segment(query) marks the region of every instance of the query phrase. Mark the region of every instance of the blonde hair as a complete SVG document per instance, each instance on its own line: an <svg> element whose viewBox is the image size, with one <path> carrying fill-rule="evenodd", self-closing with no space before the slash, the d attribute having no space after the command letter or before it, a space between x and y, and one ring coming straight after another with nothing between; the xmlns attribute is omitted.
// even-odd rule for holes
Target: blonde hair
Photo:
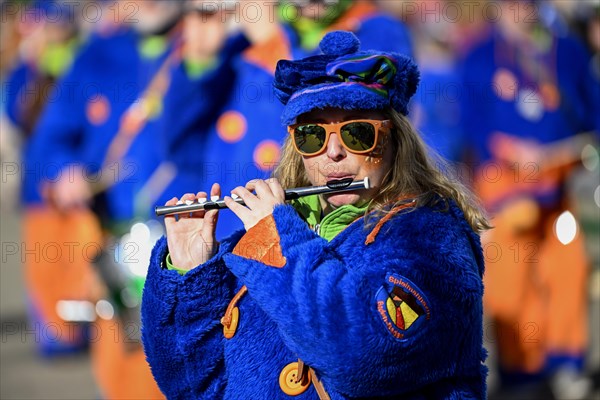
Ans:
<svg viewBox="0 0 600 400"><path fill-rule="evenodd" d="M443 200L452 199L463 212L467 221L475 232L480 232L491 227L484 212L472 192L459 181L452 179L448 174L450 164L426 145L420 136L407 118L394 110L388 110L386 114L393 123L388 144L392 146L394 156L391 168L385 176L378 194L370 202L367 213L374 210L375 217L387 211L383 208L387 205L395 205L402 196L413 196L416 202L415 208L437 203ZM284 188L291 188L311 185L308 175L304 167L301 154L296 153L290 135L283 145L281 160L273 175L278 178Z"/></svg>

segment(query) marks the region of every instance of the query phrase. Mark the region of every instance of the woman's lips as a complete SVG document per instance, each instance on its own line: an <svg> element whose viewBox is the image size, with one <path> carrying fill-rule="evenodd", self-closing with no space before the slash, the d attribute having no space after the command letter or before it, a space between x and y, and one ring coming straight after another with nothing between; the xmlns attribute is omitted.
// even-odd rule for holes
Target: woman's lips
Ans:
<svg viewBox="0 0 600 400"><path fill-rule="evenodd" d="M343 179L350 178L354 179L355 175L351 174L343 174L338 173L334 174L330 174L326 176L327 183L328 182L332 180L338 180Z"/></svg>

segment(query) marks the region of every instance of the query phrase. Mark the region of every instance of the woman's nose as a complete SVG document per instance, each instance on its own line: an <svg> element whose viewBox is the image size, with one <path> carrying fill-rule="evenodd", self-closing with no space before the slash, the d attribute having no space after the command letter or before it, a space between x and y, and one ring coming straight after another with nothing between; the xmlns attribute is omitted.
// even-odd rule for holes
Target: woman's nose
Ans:
<svg viewBox="0 0 600 400"><path fill-rule="evenodd" d="M343 146L341 142L338 134L331 132L329 140L327 147L327 156L334 161L339 161L346 157L346 150Z"/></svg>

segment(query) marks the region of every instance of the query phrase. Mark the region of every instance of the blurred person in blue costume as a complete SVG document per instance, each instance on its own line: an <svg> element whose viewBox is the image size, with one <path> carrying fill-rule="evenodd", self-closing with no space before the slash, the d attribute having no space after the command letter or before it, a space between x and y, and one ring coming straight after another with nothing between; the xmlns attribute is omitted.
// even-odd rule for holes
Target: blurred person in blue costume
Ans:
<svg viewBox="0 0 600 400"><path fill-rule="evenodd" d="M563 184L573 166L581 160L582 148L597 141L599 125L600 83L591 73L588 52L580 42L569 35L557 36L537 19L537 4L531 1L498 1L500 16L488 41L472 51L464 62L463 78L466 92L463 114L465 128L475 164L475 186L484 203L494 215L494 228L483 239L499 251L487 270L484 304L493 323L498 349L500 371L505 383L537 382L566 371L570 377L560 389L554 384L556 396L574 398L585 396L585 386L578 377L582 370L587 343L587 283L588 265L581 234L566 238L558 216L573 217L568 211L572 206L564 195ZM561 392L570 387L574 392Z"/></svg>
<svg viewBox="0 0 600 400"><path fill-rule="evenodd" d="M22 159L20 154L7 154L13 151L9 139L13 136L15 143L21 144L27 142L38 119L45 102L49 100L48 95L56 81L69 66L80 41L78 21L72 9L60 2L50 1L27 2L2 4L2 30L0 62L0 71L2 82L2 112L10 126L2 125L6 128L2 140L2 161ZM10 182L5 182L6 200L14 199L13 204L20 200L20 187L11 190ZM10 130L11 126L15 128L14 135Z"/></svg>
<svg viewBox="0 0 600 400"><path fill-rule="evenodd" d="M433 0L421 3L378 0L380 6L400 18L408 25L413 37L415 55L421 74L421 81L416 93L410 104L410 119L421 134L428 145L444 157L454 162L464 161L465 140L460 120L460 101L461 97L460 62L466 51L485 39L488 24L484 23L481 13L469 11L469 7L473 7L474 3L460 1L449 3L445 1Z"/></svg>
<svg viewBox="0 0 600 400"><path fill-rule="evenodd" d="M460 123L460 77L454 37L458 30L457 23L443 21L436 24L430 22L420 23L414 27L416 57L418 61L421 73L421 83L411 104L411 121L423 136L427 144L438 152L445 158L456 162L462 161L465 142Z"/></svg>
<svg viewBox="0 0 600 400"><path fill-rule="evenodd" d="M354 32L361 41L362 45L365 49L379 49L385 51L393 51L412 56L412 44L410 34L405 25L398 19L383 11L372 2L360 0L325 0L319 1L295 0L293 1L280 1L278 12L286 34L285 40L289 41L292 57L299 58L314 55L318 50L318 43L327 32L342 29Z"/></svg>
<svg viewBox="0 0 600 400"><path fill-rule="evenodd" d="M230 85L230 91L213 124L204 127L196 121L186 124L180 128L181 124L169 124L169 136L181 138L180 142L187 147L188 157L175 160L175 165L186 160L198 160L200 164L195 170L199 178L191 188L205 187L215 180L220 182L224 190L229 190L255 177L267 177L279 161L281 142L286 132L275 122L282 111L271 89L276 60L302 57L317 53L317 43L327 31L339 29L354 31L363 43L363 47L412 54L412 48L408 31L400 21L380 11L371 2L342 0L340 1L283 2L274 10L274 3L253 2L251 6L259 9L259 18L253 19L245 13L245 2L205 2L221 11L240 16L239 27L251 45L232 61L233 74L223 82ZM182 92L173 86L172 104L198 104L204 108L202 87L196 95L191 89ZM223 213L217 232L217 237L225 237L241 226L239 220L230 214ZM193 83L182 80L180 87L191 88ZM175 122L176 117L169 117L170 112L165 112L163 116ZM173 113L181 112L184 108L173 108ZM184 135L176 132L180 129L185 130ZM386 41L381 40L383 34ZM183 165L178 171L184 170Z"/></svg>
<svg viewBox="0 0 600 400"><path fill-rule="evenodd" d="M239 123L238 112L229 112L216 124L226 104L239 96L239 91L249 82L240 80L239 65L243 63L240 54L252 44L247 37L253 40L265 34L261 29L269 24L262 24L250 34L242 34L235 29L226 10L237 2L212 2L200 0L185 1L186 21L184 28L184 58L170 70L170 85L162 102L161 111L136 139L125 158L146 157L156 168L146 171L145 177L127 186L122 184L118 187L136 193L136 200L133 204L133 214L140 219L148 218L154 204L168 201L167 195L200 186L208 179L215 179L210 175L219 173L221 165L230 164L238 166L252 157L247 145L228 148L225 157L210 146L210 134L217 136L217 127L221 137L238 139ZM251 138L255 146L263 136L273 136L269 133ZM241 183L240 174L234 172L233 180L236 185ZM267 150L278 153L278 148L272 144ZM265 113L272 104L266 103L261 112ZM249 177L255 176L256 172L248 172ZM266 155L275 162L273 155ZM256 171L256 167L251 164L252 171Z"/></svg>
<svg viewBox="0 0 600 400"><path fill-rule="evenodd" d="M61 7L61 3L52 1L37 1L30 4L20 4L16 10L17 29L22 35L19 45L19 54L15 65L8 75L5 87L5 111L9 119L18 129L23 138L23 147L27 146L33 130L46 103L51 101L51 94L58 80L69 68L78 45L76 17L68 7ZM51 293L60 292L59 283L42 276L48 264L57 264L64 266L67 262L66 258L51 255L47 257L41 253L41 248L56 239L53 235L24 231L23 236L26 252L29 248L32 254L25 258L25 281L28 310L32 325L39 335L35 345L42 356L51 356L79 350L86 345L85 332L81 327L64 324L56 315L56 298ZM28 163L25 155L25 163L21 163L21 189L24 194L31 191L33 179L26 179L31 175L36 175L39 165ZM30 207L25 195L24 221L36 219L36 211ZM41 334L53 322L58 327L60 336ZM75 274L69 274L69 268L66 274L70 283Z"/></svg>
<svg viewBox="0 0 600 400"><path fill-rule="evenodd" d="M89 262L105 250L107 238L119 233L129 223L132 198L124 196L115 186L121 180L136 180L145 167L143 160L123 160L123 156L148 119L157 111L166 82L165 69L178 58L180 3L163 0L102 2L102 19L96 23L90 36L78 52L71 67L54 88L53 99L45 108L27 147L25 161L26 168L24 198L27 210L24 222L24 234L31 243L52 240L76 245L66 265L26 263L26 274L36 296L33 306L43 324L65 318L57 304L64 300L88 300L94 302L109 296L106 288L98 283L96 272L91 270ZM102 319L95 315L85 317L95 321L90 331L93 371L103 398L160 398L161 394L152 379L139 342L127 334L137 326L124 326L117 316L113 318L104 313Z"/></svg>
<svg viewBox="0 0 600 400"><path fill-rule="evenodd" d="M323 398L485 399L485 352L482 346L483 257L478 232L489 226L466 189L445 177L427 155L427 148L407 119L407 105L419 82L417 66L405 55L374 50L359 51L360 41L350 32L338 31L327 34L319 46L324 53L296 61L280 60L275 73L275 92L285 107L280 121L290 129L273 179L252 181L231 191L248 205L243 207L225 195L228 211L238 216L245 227L219 243L215 239L216 210L166 217L167 234L155 247L143 296L142 310L144 347L157 383L168 398ZM368 176L373 186L365 190L308 196L285 206L283 188L316 185L343 178L361 180ZM209 191L172 198L167 205L219 196L222 189L215 183Z"/></svg>
<svg viewBox="0 0 600 400"><path fill-rule="evenodd" d="M143 160L149 168L139 172L139 179L122 182L114 189L128 192L133 199L130 212L134 218L144 220L154 217L153 206L157 203L161 204L169 199L168 194L197 186L205 170L204 154L210 151L206 147L206 128L215 123L216 118L230 95L235 75L233 58L238 56L250 44L244 35L231 30L231 24L227 22L227 16L215 2L188 0L183 7L185 15L182 31L182 58L168 70L169 84L161 103L160 110L134 140L124 159Z"/></svg>
<svg viewBox="0 0 600 400"><path fill-rule="evenodd" d="M15 64L7 76L5 89L6 97L6 113L12 123L20 129L26 138L30 136L45 102L48 98L47 92L60 76L69 68L78 44L78 23L72 9L59 2L53 1L36 1L29 5L25 4L18 9L17 29L22 36L19 46L19 55Z"/></svg>
<svg viewBox="0 0 600 400"><path fill-rule="evenodd" d="M2 126L2 135L0 135L0 161L5 165L17 165L21 158L20 153L21 134L11 121L7 115L6 109L8 101L8 94L4 94L10 87L7 79L9 73L19 61L19 46L21 39L21 32L19 32L19 18L18 14L2 7L0 11L0 17L3 21L2 28L2 35L0 35L0 82L3 94L0 99L0 126ZM18 208L20 196L19 192L21 184L19 176L14 176L3 181L3 194L0 198L0 211L8 210L12 211Z"/></svg>
<svg viewBox="0 0 600 400"><path fill-rule="evenodd" d="M172 6L165 0L155 0L147 2L116 2L126 10L136 4L141 18L129 21L128 13L121 14L125 21L116 21L113 14L106 13L106 19L101 21L79 53L73 66L57 86L57 99L46 108L28 151L34 161L38 159L56 166L57 176L42 176L52 184L46 184L46 194L61 209L76 208L87 204L92 196L93 189L89 187L93 174L102 173L108 187L121 179L135 179L136 168L144 168L138 165L125 166L119 165L108 171L100 169L110 162L118 162L128 143L123 137L138 135L141 126L156 110L158 101L151 92L161 66L175 58L179 32L175 26L180 14L180 7L176 2ZM126 200L112 197L109 190L105 190L106 194L99 207L104 224L111 225L130 218ZM25 201L36 202L41 200L40 182L36 182L35 188L25 193ZM75 166L72 180L62 169Z"/></svg>

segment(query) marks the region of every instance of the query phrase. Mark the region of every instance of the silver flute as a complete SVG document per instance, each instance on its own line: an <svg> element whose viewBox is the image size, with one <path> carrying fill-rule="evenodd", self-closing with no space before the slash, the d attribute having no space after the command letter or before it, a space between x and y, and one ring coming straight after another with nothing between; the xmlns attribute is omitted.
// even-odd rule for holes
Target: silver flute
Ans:
<svg viewBox="0 0 600 400"><path fill-rule="evenodd" d="M321 186L294 188L285 190L285 200L293 200L301 197L318 194L342 192L346 191L362 189L370 189L369 177L365 177L363 180L354 181L350 178L329 181L326 185ZM155 206L155 212L156 216L161 216L186 213L202 210L210 210L227 208L223 198L213 201L208 201L201 203L196 201L189 204L182 204L170 206ZM233 200L238 204L245 205L244 201L240 197Z"/></svg>

